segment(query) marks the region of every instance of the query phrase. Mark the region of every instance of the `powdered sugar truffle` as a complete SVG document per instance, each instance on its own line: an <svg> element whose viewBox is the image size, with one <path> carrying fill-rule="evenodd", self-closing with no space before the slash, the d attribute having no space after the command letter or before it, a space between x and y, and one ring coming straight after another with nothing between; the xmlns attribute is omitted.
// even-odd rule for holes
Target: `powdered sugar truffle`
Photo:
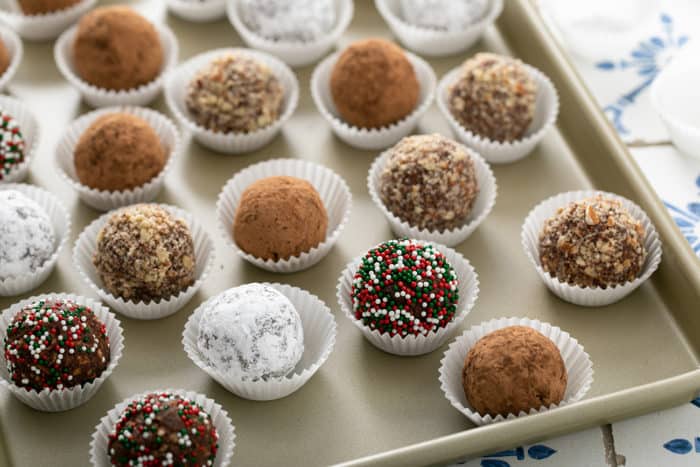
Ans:
<svg viewBox="0 0 700 467"><path fill-rule="evenodd" d="M198 348L206 363L224 375L239 377L244 381L257 381L283 377L292 371L301 358L304 350L304 339L302 323L299 315L288 298L270 286L253 283L230 289L215 297L203 313L199 325Z"/></svg>
<svg viewBox="0 0 700 467"><path fill-rule="evenodd" d="M462 30L484 18L488 10L490 0L400 0L401 16L408 23L418 27L442 31L453 32Z"/></svg>
<svg viewBox="0 0 700 467"><path fill-rule="evenodd" d="M53 254L55 250L55 232L47 213L37 203L18 191L14 190L2 190L0 194L0 281L36 272Z"/></svg>
<svg viewBox="0 0 700 467"><path fill-rule="evenodd" d="M239 4L240 14L243 21L248 28L257 34L269 40L284 42L310 42L318 39L332 30L336 22L336 12L333 0L241 0Z"/></svg>

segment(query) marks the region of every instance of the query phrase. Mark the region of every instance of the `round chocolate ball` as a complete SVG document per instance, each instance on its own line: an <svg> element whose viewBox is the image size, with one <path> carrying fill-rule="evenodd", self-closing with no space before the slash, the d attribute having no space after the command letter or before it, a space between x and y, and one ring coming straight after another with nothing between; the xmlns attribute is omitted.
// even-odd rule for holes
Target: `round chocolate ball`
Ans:
<svg viewBox="0 0 700 467"><path fill-rule="evenodd" d="M167 392L147 394L129 403L122 411L113 431L109 436L107 449L111 465L123 467L138 465L176 465L209 466L214 465L218 448L218 434L210 414L200 405L193 400Z"/></svg>
<svg viewBox="0 0 700 467"><path fill-rule="evenodd" d="M567 385L567 371L559 350L551 340L532 328L521 326L512 326L497 330L483 337L471 348L466 357L462 374L463 386L466 398L473 409L481 415L504 416L526 412L559 403L563 400Z"/></svg>
<svg viewBox="0 0 700 467"><path fill-rule="evenodd" d="M288 176L275 176L258 180L246 188L242 195L236 211L233 229L233 236L236 243L244 252L265 260L271 259L275 261L288 259L310 250L325 240L328 224L327 212L317 191L308 181Z"/></svg>
<svg viewBox="0 0 700 467"><path fill-rule="evenodd" d="M368 39L353 43L342 52L333 68L330 80L330 89L333 101L341 118L351 125L362 128L381 128L397 122L413 112L419 100L420 88L413 66L402 49L393 43L382 39Z"/></svg>
<svg viewBox="0 0 700 467"><path fill-rule="evenodd" d="M553 216L546 220L540 236L540 257L542 268L552 276L565 283L583 287L597 287L604 288L626 283L638 277L642 270L647 254L644 244L645 230L641 222L633 217L619 200L603 196L596 197L573 202L562 208Z"/></svg>
<svg viewBox="0 0 700 467"><path fill-rule="evenodd" d="M83 0L18 0L19 7L25 15L38 15L56 12L62 10L66 9L81 2Z"/></svg>
<svg viewBox="0 0 700 467"><path fill-rule="evenodd" d="M355 318L371 329L390 336L427 335L447 326L454 318L459 300L458 279L455 271L444 255L431 244L423 244L410 239L388 241L370 250L362 259L353 278L351 294Z"/></svg>
<svg viewBox="0 0 700 467"><path fill-rule="evenodd" d="M235 53L227 53L217 58L198 72L187 87L186 106L191 116L197 124L213 132L226 133L249 133L266 127L278 120L282 111L284 96L284 90L281 83L269 67L264 63L247 55Z"/></svg>
<svg viewBox="0 0 700 467"><path fill-rule="evenodd" d="M414 227L435 231L449 230L463 225L470 214L479 192L479 186L473 161L467 149L452 140L437 134L405 137L389 150L389 157L379 179L379 188L380 196L387 209L400 219Z"/></svg>
<svg viewBox="0 0 700 467"><path fill-rule="evenodd" d="M15 385L31 390L40 391L44 389L57 390L83 385L97 379L107 367L110 361L109 339L104 325L89 307L77 304L71 300L51 299L33 302L22 309L13 319L8 329L4 344L4 351L9 375Z"/></svg>
<svg viewBox="0 0 700 467"><path fill-rule="evenodd" d="M18 121L4 109L0 108L0 183L11 175L25 162L26 142L20 129Z"/></svg>
<svg viewBox="0 0 700 467"><path fill-rule="evenodd" d="M462 65L459 77L449 88L448 103L449 109L454 118L466 129L477 135L499 142L516 141L524 136L534 117L537 88L536 83L520 60L489 53L478 53Z"/></svg>
<svg viewBox="0 0 700 467"><path fill-rule="evenodd" d="M11 57L6 45L1 39L0 42L0 77L6 72L9 67L11 61Z"/></svg>
<svg viewBox="0 0 700 467"><path fill-rule="evenodd" d="M129 7L121 6L98 7L86 14L79 20L73 46L74 65L78 75L87 82L99 88L114 90L129 90L150 83L161 73L164 61L164 54L159 35L153 24Z"/></svg>
<svg viewBox="0 0 700 467"><path fill-rule="evenodd" d="M273 41L302 43L314 41L329 33L335 25L336 19L336 9L334 0L296 0L292 2L288 0L240 0L237 5L242 19L247 28L260 36Z"/></svg>
<svg viewBox="0 0 700 467"><path fill-rule="evenodd" d="M175 217L158 205L140 204L121 209L112 214L108 221L98 234L93 262L106 290L115 296L134 302L148 302L161 299L167 299L179 293L194 283L195 273L195 257L193 239L186 221Z"/></svg>

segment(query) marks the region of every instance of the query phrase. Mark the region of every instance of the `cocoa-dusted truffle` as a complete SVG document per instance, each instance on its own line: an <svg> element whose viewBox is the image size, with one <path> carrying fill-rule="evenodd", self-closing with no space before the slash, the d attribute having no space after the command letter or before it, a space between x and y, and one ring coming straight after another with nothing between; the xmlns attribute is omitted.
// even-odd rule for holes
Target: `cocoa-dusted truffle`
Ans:
<svg viewBox="0 0 700 467"><path fill-rule="evenodd" d="M195 401L172 393L163 392L147 394L129 403L123 410L109 438L107 447L111 465L123 467L139 465L146 466L164 466L168 465L183 466L213 466L216 459L219 437L210 414Z"/></svg>
<svg viewBox="0 0 700 467"><path fill-rule="evenodd" d="M281 114L284 98L284 90L279 80L268 66L255 58L240 53L228 53L218 57L197 73L188 86L186 100L187 109L197 124L211 131L223 133L248 133L267 127L276 121Z"/></svg>
<svg viewBox="0 0 700 467"><path fill-rule="evenodd" d="M114 90L129 90L150 83L161 73L164 61L164 54L158 32L150 22L130 8L123 6L110 6L97 8L83 16L78 24L73 45L74 66L79 76L87 82L99 88Z"/></svg>
<svg viewBox="0 0 700 467"><path fill-rule="evenodd" d="M536 83L520 60L489 53L479 53L464 63L457 81L451 85L448 91L448 107L455 119L466 129L478 135L499 142L513 141L522 138L533 120L537 91Z"/></svg>
<svg viewBox="0 0 700 467"><path fill-rule="evenodd" d="M567 371L559 350L552 341L534 329L523 326L510 326L493 332L483 337L471 348L466 357L462 374L465 395L472 408L481 415L488 414L492 416L514 414L560 403L564 397L567 385Z"/></svg>
<svg viewBox="0 0 700 467"><path fill-rule="evenodd" d="M9 67L11 61L11 57L6 45L1 39L0 42L0 77L6 72Z"/></svg>
<svg viewBox="0 0 700 467"><path fill-rule="evenodd" d="M51 299L33 302L22 309L13 319L8 328L4 344L4 353L10 378L15 385L31 390L41 391L46 388L53 390L81 386L98 378L110 363L109 339L104 325L89 307L77 304L71 300Z"/></svg>
<svg viewBox="0 0 700 467"><path fill-rule="evenodd" d="M96 190L118 191L130 189L144 185L162 171L166 162L166 152L157 134L149 124L141 118L127 113L109 113L95 120L81 136L74 150L74 162L77 175L81 183Z"/></svg>
<svg viewBox="0 0 700 467"><path fill-rule="evenodd" d="M401 48L391 42L381 39L368 39L353 43L342 52L333 68L330 80L330 91L336 108L341 118L350 124L362 128L378 128L390 125L412 113L418 103L420 88L413 66Z"/></svg>
<svg viewBox="0 0 700 467"><path fill-rule="evenodd" d="M405 137L389 150L388 160L380 176L380 196L389 211L412 226L433 231L443 231L461 226L467 220L479 191L479 186L473 161L467 149L452 140L437 134Z"/></svg>
<svg viewBox="0 0 700 467"><path fill-rule="evenodd" d="M565 207L559 209L557 213L546 221L540 236L540 257L542 268L552 276L566 283L583 287L599 287L604 288L621 284L636 279L642 270L647 254L644 244L645 230L641 222L633 217L619 200L599 195L595 197L574 202Z"/></svg>
<svg viewBox="0 0 700 467"><path fill-rule="evenodd" d="M66 9L78 3L83 0L18 0L19 7L25 15L37 15L51 13Z"/></svg>
<svg viewBox="0 0 700 467"><path fill-rule="evenodd" d="M353 278L351 294L355 318L371 329L390 336L427 335L447 326L454 318L459 300L458 279L455 271L444 255L429 243L419 243L413 240L405 239L388 241L370 250L363 258Z"/></svg>
<svg viewBox="0 0 700 467"><path fill-rule="evenodd" d="M260 36L273 41L302 43L317 40L333 30L336 20L335 0L297 0L293 1L285 0L240 0L237 5L242 19L247 28Z"/></svg>
<svg viewBox="0 0 700 467"><path fill-rule="evenodd" d="M244 252L265 260L284 260L310 250L325 240L328 224L328 216L324 205L316 189L308 181L288 176L275 176L259 180L250 185L243 193L237 208L233 228L233 236L236 243Z"/></svg>
<svg viewBox="0 0 700 467"><path fill-rule="evenodd" d="M175 217L163 208L156 205L140 204L118 210L111 216L106 224L99 232L93 262L106 290L118 297L136 302L148 302L161 299L167 299L185 289L194 283L195 269L195 256L192 236L189 228L185 221Z"/></svg>
<svg viewBox="0 0 700 467"><path fill-rule="evenodd" d="M21 131L18 121L4 109L0 108L0 182L13 174L25 161L26 142Z"/></svg>

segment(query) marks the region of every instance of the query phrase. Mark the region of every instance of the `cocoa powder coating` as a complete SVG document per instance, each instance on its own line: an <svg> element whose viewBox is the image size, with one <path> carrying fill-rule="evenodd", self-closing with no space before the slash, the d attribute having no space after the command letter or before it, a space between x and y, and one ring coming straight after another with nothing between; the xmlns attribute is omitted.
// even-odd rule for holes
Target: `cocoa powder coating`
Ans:
<svg viewBox="0 0 700 467"><path fill-rule="evenodd" d="M20 8L25 15L36 15L50 13L66 9L76 4L80 3L81 0L18 0Z"/></svg>
<svg viewBox="0 0 700 467"><path fill-rule="evenodd" d="M0 39L0 76L4 74L7 70L10 64L11 58L10 54L4 42Z"/></svg>

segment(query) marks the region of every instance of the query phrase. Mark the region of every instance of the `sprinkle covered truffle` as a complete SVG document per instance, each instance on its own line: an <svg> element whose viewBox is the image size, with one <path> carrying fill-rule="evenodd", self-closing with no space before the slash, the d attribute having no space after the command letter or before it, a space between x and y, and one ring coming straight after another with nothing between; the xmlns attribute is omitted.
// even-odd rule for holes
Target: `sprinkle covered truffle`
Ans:
<svg viewBox="0 0 700 467"><path fill-rule="evenodd" d="M363 258L353 279L351 293L355 318L381 334L399 335L403 337L410 335L426 335L446 326L454 317L459 299L457 275L445 257L432 244L403 239L388 241L370 250Z"/></svg>
<svg viewBox="0 0 700 467"><path fill-rule="evenodd" d="M44 389L57 390L83 385L97 379L109 365L110 357L109 339L104 325L89 307L79 305L69 300L54 299L38 301L24 307L14 318L8 328L4 344L4 354L10 379L18 386L39 391Z"/></svg>
<svg viewBox="0 0 700 467"><path fill-rule="evenodd" d="M273 41L302 43L316 40L333 30L336 20L335 0L240 0L238 6L242 20L249 29L262 37Z"/></svg>
<svg viewBox="0 0 700 467"><path fill-rule="evenodd" d="M2 181L12 174L25 160L26 143L18 123L16 119L3 109L0 109L0 181Z"/></svg>
<svg viewBox="0 0 700 467"><path fill-rule="evenodd" d="M149 394L131 402L124 408L113 432L109 435L108 450L111 466L139 466L144 467L167 466L209 466L214 465L218 448L218 434L211 417L202 406L193 401L172 393L163 392Z"/></svg>

